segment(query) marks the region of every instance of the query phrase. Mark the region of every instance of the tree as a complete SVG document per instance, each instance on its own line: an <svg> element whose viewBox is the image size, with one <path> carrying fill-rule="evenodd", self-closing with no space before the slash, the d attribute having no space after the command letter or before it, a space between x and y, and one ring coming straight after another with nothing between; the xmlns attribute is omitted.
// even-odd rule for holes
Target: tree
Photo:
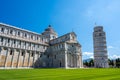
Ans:
<svg viewBox="0 0 120 80"><path fill-rule="evenodd" d="M94 60L92 58L89 62L89 67L93 67L94 65Z"/></svg>
<svg viewBox="0 0 120 80"><path fill-rule="evenodd" d="M114 65L114 60L112 60L108 59L110 67L113 67Z"/></svg>
<svg viewBox="0 0 120 80"><path fill-rule="evenodd" d="M85 61L84 64L86 67L93 67L94 65L94 60L92 59L89 60L91 61Z"/></svg>
<svg viewBox="0 0 120 80"><path fill-rule="evenodd" d="M87 67L88 67L88 62L86 60L83 64Z"/></svg>
<svg viewBox="0 0 120 80"><path fill-rule="evenodd" d="M116 61L116 67L119 68L120 68L120 58L117 58Z"/></svg>

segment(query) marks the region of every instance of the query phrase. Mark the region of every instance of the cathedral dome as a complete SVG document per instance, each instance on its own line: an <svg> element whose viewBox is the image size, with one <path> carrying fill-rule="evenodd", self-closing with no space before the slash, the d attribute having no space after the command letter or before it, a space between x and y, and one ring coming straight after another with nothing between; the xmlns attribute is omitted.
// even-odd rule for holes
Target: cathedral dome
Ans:
<svg viewBox="0 0 120 80"><path fill-rule="evenodd" d="M55 32L53 28L52 28L50 24L47 29L44 30L50 32Z"/></svg>
<svg viewBox="0 0 120 80"><path fill-rule="evenodd" d="M41 34L43 35L50 40L57 38L57 34L51 26L50 24L48 27L49 28L46 28L44 32Z"/></svg>

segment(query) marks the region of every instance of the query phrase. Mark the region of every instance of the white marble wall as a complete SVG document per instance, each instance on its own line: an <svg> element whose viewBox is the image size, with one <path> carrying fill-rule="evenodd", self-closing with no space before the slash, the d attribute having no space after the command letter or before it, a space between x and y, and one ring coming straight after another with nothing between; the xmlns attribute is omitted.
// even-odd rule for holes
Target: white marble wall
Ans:
<svg viewBox="0 0 120 80"><path fill-rule="evenodd" d="M47 61L46 62L46 67L52 67L50 66L54 67L58 67L71 68L81 68L83 66L82 63L82 58L81 45L78 43L77 43L75 34L71 33L70 33L68 34L67 34L61 37L59 37L56 39L51 41L51 45L47 50L46 56L49 56ZM47 65L48 64L50 65Z"/></svg>
<svg viewBox="0 0 120 80"><path fill-rule="evenodd" d="M45 52L46 48L47 50L48 44L45 43L47 39L43 36L39 34L25 30L14 27L9 25L3 24L0 23L0 67L14 67L12 68L17 67L33 67L35 62L39 57L37 56L41 55L41 53ZM12 49L12 53L11 51Z"/></svg>
<svg viewBox="0 0 120 80"><path fill-rule="evenodd" d="M16 68L23 67L66 67L64 68L71 67L78 67L78 68L82 67L82 57L81 46L77 41L76 34L73 32L69 33L57 38L57 34L54 35L50 34L49 33L49 37L51 37L55 36L56 37L52 40L50 40L50 46L48 43L49 40L48 40L47 36L36 33L26 30L14 27L9 25L3 24L0 23L0 67L11 67L13 68L18 67Z"/></svg>
<svg viewBox="0 0 120 80"><path fill-rule="evenodd" d="M41 43L41 44L47 42L47 39L43 36L37 33L32 32L25 30L21 29L11 26L6 25L4 24L0 24L0 35L3 36L8 36L6 37L10 36L11 38L15 38L23 40L27 40L28 41L29 39L29 43L31 40L32 42Z"/></svg>

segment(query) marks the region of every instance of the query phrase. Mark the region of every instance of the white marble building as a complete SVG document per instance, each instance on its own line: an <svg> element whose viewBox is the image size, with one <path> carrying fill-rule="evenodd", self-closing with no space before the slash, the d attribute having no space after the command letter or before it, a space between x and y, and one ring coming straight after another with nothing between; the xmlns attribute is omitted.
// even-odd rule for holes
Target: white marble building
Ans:
<svg viewBox="0 0 120 80"><path fill-rule="evenodd" d="M58 37L56 32L54 31L50 25L49 26L42 34L40 34L26 30L18 28L14 26L9 25L2 23L0 23L0 67L5 68L20 68L37 67L62 67L66 68L71 67L78 67L78 68L82 67L82 58L81 45L77 42L76 38L76 34L73 32L67 34L60 37Z"/></svg>
<svg viewBox="0 0 120 80"><path fill-rule="evenodd" d="M98 68L108 68L109 67L108 62L108 57L107 50L106 39L106 35L104 31L103 30L103 26L96 26L94 29L93 35L94 49L94 66Z"/></svg>

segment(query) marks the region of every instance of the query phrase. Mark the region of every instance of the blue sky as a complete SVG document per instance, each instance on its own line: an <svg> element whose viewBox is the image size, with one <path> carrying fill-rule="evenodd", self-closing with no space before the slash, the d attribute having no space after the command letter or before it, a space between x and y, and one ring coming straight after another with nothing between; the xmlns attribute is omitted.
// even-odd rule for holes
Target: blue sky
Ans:
<svg viewBox="0 0 120 80"><path fill-rule="evenodd" d="M82 45L83 59L87 59L88 58L93 57L93 41L92 34L95 24L104 26L104 31L106 32L107 36L107 42L109 58L115 58L120 57L120 36L119 38L120 30L120 23L120 0L0 0L0 22L6 23L12 25L32 31L39 33L43 32L46 27L50 24L52 25L56 32L58 32L59 37L60 36L67 33L72 31L72 30L77 34L78 40L81 44Z"/></svg>

